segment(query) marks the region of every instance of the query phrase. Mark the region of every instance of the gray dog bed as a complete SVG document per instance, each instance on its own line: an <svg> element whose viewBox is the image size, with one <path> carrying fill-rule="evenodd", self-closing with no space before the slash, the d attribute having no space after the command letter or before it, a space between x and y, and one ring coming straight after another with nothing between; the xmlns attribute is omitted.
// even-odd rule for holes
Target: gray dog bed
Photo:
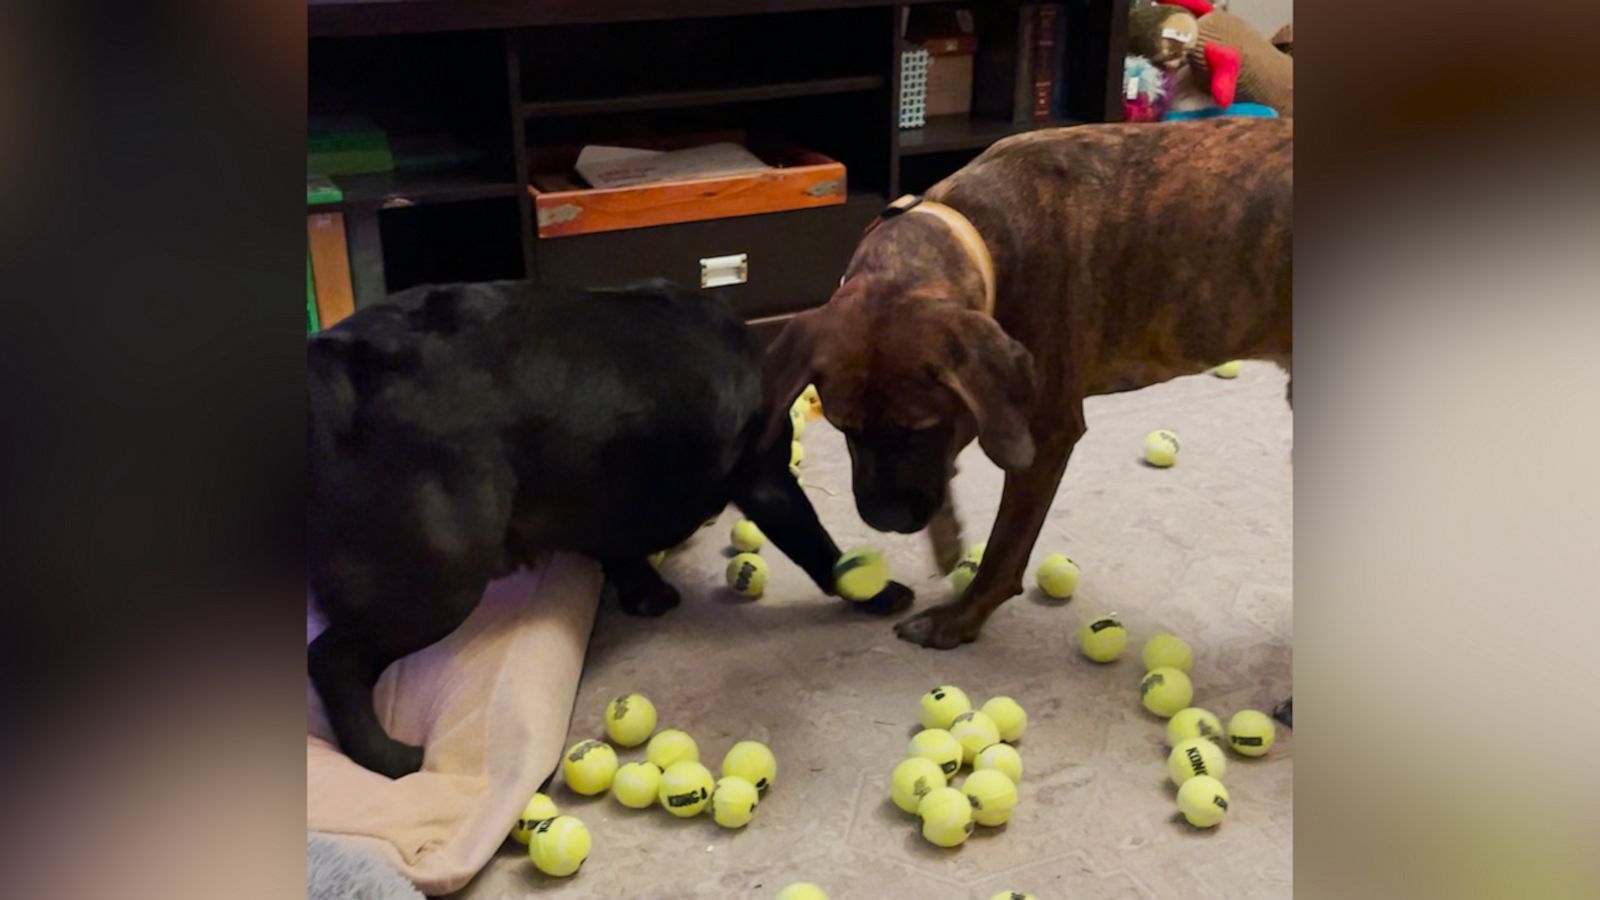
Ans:
<svg viewBox="0 0 1600 900"><path fill-rule="evenodd" d="M307 858L308 900L422 900L423 895L398 871L373 854L315 832L308 832Z"/></svg>

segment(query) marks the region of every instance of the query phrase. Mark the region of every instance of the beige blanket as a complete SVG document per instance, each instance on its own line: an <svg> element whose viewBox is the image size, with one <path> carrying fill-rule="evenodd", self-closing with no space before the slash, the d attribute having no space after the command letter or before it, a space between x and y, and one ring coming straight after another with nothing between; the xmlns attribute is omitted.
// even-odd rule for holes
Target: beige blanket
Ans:
<svg viewBox="0 0 1600 900"><path fill-rule="evenodd" d="M359 767L337 750L316 692L308 687L307 828L347 838L381 855L428 894L450 893L463 887L501 846L527 799L555 769L563 747L601 584L600 568L583 557L557 554L546 564L491 583L480 606L457 631L439 643L396 662L378 682L376 705L385 727L397 739L427 747L423 771L394 781ZM308 641L320 630L313 611L308 617Z"/></svg>

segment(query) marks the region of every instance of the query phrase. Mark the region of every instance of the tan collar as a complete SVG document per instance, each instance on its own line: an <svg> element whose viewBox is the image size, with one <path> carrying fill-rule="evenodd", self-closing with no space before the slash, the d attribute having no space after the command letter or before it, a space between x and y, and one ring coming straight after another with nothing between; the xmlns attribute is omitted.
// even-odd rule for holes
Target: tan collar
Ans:
<svg viewBox="0 0 1600 900"><path fill-rule="evenodd" d="M983 310L984 314L992 317L996 300L996 277L992 257L981 235L969 219L955 209L935 201L920 198L914 195L904 195L891 203L890 207L913 213L924 213L942 221L962 245L978 270L983 282L985 294Z"/></svg>

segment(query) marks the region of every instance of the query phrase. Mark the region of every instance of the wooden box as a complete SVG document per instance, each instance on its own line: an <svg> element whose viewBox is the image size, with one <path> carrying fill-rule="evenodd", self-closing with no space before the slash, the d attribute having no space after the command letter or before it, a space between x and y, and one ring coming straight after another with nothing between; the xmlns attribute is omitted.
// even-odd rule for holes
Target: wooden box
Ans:
<svg viewBox="0 0 1600 900"><path fill-rule="evenodd" d="M745 144L756 156L776 168L752 173L662 182L606 189L585 187L572 172L580 147L530 149L530 190L535 207L537 236L543 239L843 204L846 197L846 166L826 156L773 139L747 138L740 132L729 132L624 142L628 146L667 150L730 140Z"/></svg>

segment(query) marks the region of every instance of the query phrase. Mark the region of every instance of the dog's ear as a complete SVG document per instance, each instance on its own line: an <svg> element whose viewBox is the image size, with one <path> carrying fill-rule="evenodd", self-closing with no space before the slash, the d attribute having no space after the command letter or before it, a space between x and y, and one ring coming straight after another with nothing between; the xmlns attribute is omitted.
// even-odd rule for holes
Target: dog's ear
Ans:
<svg viewBox="0 0 1600 900"><path fill-rule="evenodd" d="M1007 471L1019 471L1031 465L1036 450L1028 424L1038 390L1032 354L1019 342L1008 336L990 316L964 309L951 320L946 347L948 357L938 371L939 380L962 399L977 419L980 445L991 460Z"/></svg>
<svg viewBox="0 0 1600 900"><path fill-rule="evenodd" d="M767 351L762 368L763 407L766 415L766 424L762 435L761 446L770 446L776 441L793 403L806 386L815 379L816 366L814 357L818 310L811 310L793 316Z"/></svg>

